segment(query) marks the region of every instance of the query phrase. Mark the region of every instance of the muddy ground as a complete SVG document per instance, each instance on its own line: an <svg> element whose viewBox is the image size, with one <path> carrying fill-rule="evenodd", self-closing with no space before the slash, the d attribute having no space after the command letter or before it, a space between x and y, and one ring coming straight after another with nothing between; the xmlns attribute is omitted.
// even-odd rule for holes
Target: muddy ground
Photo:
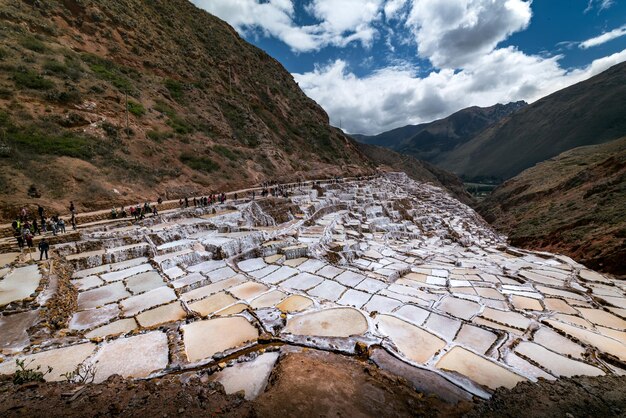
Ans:
<svg viewBox="0 0 626 418"><path fill-rule="evenodd" d="M0 417L93 417L116 416L151 417L189 416L262 417L354 417L465 416L512 417L516 416L549 417L626 416L626 377L613 377L566 379L555 382L542 381L538 384L523 383L510 390L498 390L491 401L464 401L449 403L436 396L415 391L407 380L380 369L370 362L329 353L305 350L284 355L272 373L266 391L254 401L245 401L242 393L227 395L219 384L210 381L204 371L173 375L142 381L133 381L114 376L102 384L36 383L16 385L7 376L0 384Z"/></svg>

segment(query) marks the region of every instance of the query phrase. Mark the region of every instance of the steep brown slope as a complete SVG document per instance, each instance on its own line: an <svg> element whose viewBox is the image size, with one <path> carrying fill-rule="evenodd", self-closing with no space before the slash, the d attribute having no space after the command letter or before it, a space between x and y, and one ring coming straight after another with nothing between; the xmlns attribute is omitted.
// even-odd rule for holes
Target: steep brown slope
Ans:
<svg viewBox="0 0 626 418"><path fill-rule="evenodd" d="M5 220L19 205L41 201L58 210L70 200L77 200L80 210L99 208L119 201L133 202L162 195L172 197L195 190L207 191L247 185L268 179L318 177L368 171L368 162L344 134L329 126L327 114L300 90L290 74L273 58L241 39L229 25L183 0L70 0L30 1L0 0L0 200Z"/></svg>
<svg viewBox="0 0 626 418"><path fill-rule="evenodd" d="M491 178L505 181L537 163L579 146L599 144L619 138L626 134L626 62L615 66L596 76L550 95L528 106L484 131L469 141L454 150L444 159L438 162L438 166L471 179Z"/></svg>
<svg viewBox="0 0 626 418"><path fill-rule="evenodd" d="M389 149L366 144L358 144L359 149L371 160L378 165L380 169L388 169L405 172L408 176L415 180L423 182L428 182L446 189L455 197L460 201L468 205L472 205L475 203L470 195L465 188L461 180L455 175L444 170L438 168L426 162L418 160L411 156L400 154Z"/></svg>
<svg viewBox="0 0 626 418"><path fill-rule="evenodd" d="M507 234L514 245L563 253L567 254L593 268L620 275L626 275L626 184L626 137L600 145L576 148L525 171L497 188L492 195L479 205L479 211L485 219Z"/></svg>

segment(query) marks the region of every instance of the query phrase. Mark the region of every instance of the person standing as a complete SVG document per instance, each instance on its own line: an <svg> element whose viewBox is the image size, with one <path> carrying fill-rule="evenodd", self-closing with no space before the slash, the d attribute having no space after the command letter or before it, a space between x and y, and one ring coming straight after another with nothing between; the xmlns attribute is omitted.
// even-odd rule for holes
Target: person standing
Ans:
<svg viewBox="0 0 626 418"><path fill-rule="evenodd" d="M40 262L43 258L44 253L45 253L45 257L47 261L49 257L48 256L49 244L45 238L43 238L40 242L38 246L40 251Z"/></svg>
<svg viewBox="0 0 626 418"><path fill-rule="evenodd" d="M44 214L44 210L42 206L40 205L38 205L38 211L39 217L41 221L42 225L43 224Z"/></svg>

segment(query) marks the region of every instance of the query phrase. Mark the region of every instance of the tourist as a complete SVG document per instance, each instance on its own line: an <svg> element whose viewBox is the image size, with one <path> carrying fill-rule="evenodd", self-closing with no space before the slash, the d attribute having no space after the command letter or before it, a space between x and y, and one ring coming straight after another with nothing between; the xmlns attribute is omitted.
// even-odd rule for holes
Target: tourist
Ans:
<svg viewBox="0 0 626 418"><path fill-rule="evenodd" d="M158 214L157 206L155 204L152 208L152 211L153 217L156 217Z"/></svg>
<svg viewBox="0 0 626 418"><path fill-rule="evenodd" d="M15 235L20 251L22 251L24 247L24 239L21 233L22 232L16 232Z"/></svg>
<svg viewBox="0 0 626 418"><path fill-rule="evenodd" d="M185 208L188 208L189 206L189 202L188 197L185 197Z"/></svg>
<svg viewBox="0 0 626 418"><path fill-rule="evenodd" d="M255 199L256 194L254 190L252 192L252 200L256 200Z"/></svg>
<svg viewBox="0 0 626 418"><path fill-rule="evenodd" d="M117 217L117 212L115 208L112 208L111 211L111 217L112 219L116 219Z"/></svg>
<svg viewBox="0 0 626 418"><path fill-rule="evenodd" d="M63 219L60 218L59 219L57 215L58 220L57 225L58 229L63 233L66 233L65 223Z"/></svg>
<svg viewBox="0 0 626 418"><path fill-rule="evenodd" d="M69 209L70 213L75 214L75 206L73 202L74 201L70 201L70 204Z"/></svg>
<svg viewBox="0 0 626 418"><path fill-rule="evenodd" d="M40 262L43 258L44 252L45 254L46 260L48 260L48 256L49 244L46 240L44 237L39 244L38 246L40 253Z"/></svg>
<svg viewBox="0 0 626 418"><path fill-rule="evenodd" d="M39 217L40 219L44 219L44 210L42 206L40 205L38 205L38 211Z"/></svg>
<svg viewBox="0 0 626 418"><path fill-rule="evenodd" d="M24 230L26 231L24 237L28 248L30 253L30 250L33 246L33 237L29 230Z"/></svg>
<svg viewBox="0 0 626 418"><path fill-rule="evenodd" d="M38 226L37 217L33 218L32 228L33 234L41 234L41 233Z"/></svg>
<svg viewBox="0 0 626 418"><path fill-rule="evenodd" d="M160 206L161 205L163 201L162 197L159 196L157 200L157 202Z"/></svg>

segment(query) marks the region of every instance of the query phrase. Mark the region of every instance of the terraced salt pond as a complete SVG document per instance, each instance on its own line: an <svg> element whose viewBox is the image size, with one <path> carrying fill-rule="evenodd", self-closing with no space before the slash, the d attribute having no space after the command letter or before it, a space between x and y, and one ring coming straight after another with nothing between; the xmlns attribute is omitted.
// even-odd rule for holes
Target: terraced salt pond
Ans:
<svg viewBox="0 0 626 418"><path fill-rule="evenodd" d="M370 348L380 347L407 367L428 371L441 378L441 394L452 388L485 398L499 386L511 387L520 381L578 375L626 374L626 284L592 271L564 256L525 251L510 247L471 210L436 187L411 181L403 174L389 174L376 179L322 186L323 195L308 187L297 190L289 199L301 212L286 224L273 225L271 209L266 214L255 201L215 208L194 208L132 224L122 221L84 231L79 242L58 245L55 249L74 270L71 282L77 290L77 310L71 313L66 329L49 342L28 340L33 318L12 321L20 330L7 337L0 335L3 351L0 372L11 373L16 356L56 368L51 381L80 363L96 364L98 382L113 374L141 378L201 367L220 371L211 375L230 391L245 390L249 399L260 393L284 346L302 346L361 356ZM0 281L0 304L30 299L40 286L42 274L37 265L19 266L13 263ZM28 312L28 303L19 311L4 309L0 324Z"/></svg>

